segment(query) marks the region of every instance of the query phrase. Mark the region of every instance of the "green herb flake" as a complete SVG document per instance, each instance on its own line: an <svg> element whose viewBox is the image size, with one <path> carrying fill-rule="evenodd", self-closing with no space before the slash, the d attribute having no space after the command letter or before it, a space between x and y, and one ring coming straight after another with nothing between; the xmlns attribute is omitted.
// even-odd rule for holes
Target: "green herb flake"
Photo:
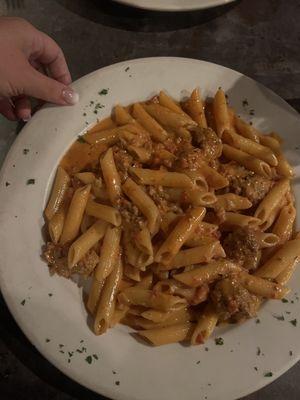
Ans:
<svg viewBox="0 0 300 400"><path fill-rule="evenodd" d="M59 344L59 347L62 348L64 347L64 344Z"/></svg>
<svg viewBox="0 0 300 400"><path fill-rule="evenodd" d="M23 154L26 155L28 154L30 150L26 148L23 149Z"/></svg>
<svg viewBox="0 0 300 400"><path fill-rule="evenodd" d="M90 106L94 104L94 101L92 99L90 102Z"/></svg>
<svg viewBox="0 0 300 400"><path fill-rule="evenodd" d="M108 88L107 89L103 89L97 93L100 95L107 95L109 90Z"/></svg>
<svg viewBox="0 0 300 400"><path fill-rule="evenodd" d="M207 347L205 347L205 351L209 351L209 348Z"/></svg>
<svg viewBox="0 0 300 400"><path fill-rule="evenodd" d="M29 185L34 185L35 183L35 179L31 178L27 180L26 184Z"/></svg>
<svg viewBox="0 0 300 400"><path fill-rule="evenodd" d="M112 372L115 376L116 372L116 371L112 370Z"/></svg>
<svg viewBox="0 0 300 400"><path fill-rule="evenodd" d="M200 363L200 360L196 362L197 365L201 364Z"/></svg>
<svg viewBox="0 0 300 400"><path fill-rule="evenodd" d="M119 386L120 385L120 381L116 381L115 384L115 385Z"/></svg>
<svg viewBox="0 0 300 400"><path fill-rule="evenodd" d="M77 138L77 141L80 143L86 143L86 142L83 136L81 135L80 134Z"/></svg>
<svg viewBox="0 0 300 400"><path fill-rule="evenodd" d="M280 321L284 321L285 319L283 315L279 315L273 314L273 317Z"/></svg>
<svg viewBox="0 0 300 400"><path fill-rule="evenodd" d="M73 356L74 352L72 352L68 351L68 354L70 358Z"/></svg>
<svg viewBox="0 0 300 400"><path fill-rule="evenodd" d="M271 372L266 372L264 375L264 377L272 377L273 375L273 373Z"/></svg>
<svg viewBox="0 0 300 400"><path fill-rule="evenodd" d="M294 302L295 301L291 300L291 304L294 304Z"/></svg>
<svg viewBox="0 0 300 400"><path fill-rule="evenodd" d="M258 368L256 367L253 368L255 369L253 370L258 371Z"/></svg>
<svg viewBox="0 0 300 400"><path fill-rule="evenodd" d="M289 354L291 357L293 354L293 353L290 349Z"/></svg>
<svg viewBox="0 0 300 400"><path fill-rule="evenodd" d="M289 315L290 314L292 313L289 311L285 311L285 313Z"/></svg>
<svg viewBox="0 0 300 400"><path fill-rule="evenodd" d="M98 102L95 106L95 110L100 109L105 107L103 104L99 103Z"/></svg>
<svg viewBox="0 0 300 400"><path fill-rule="evenodd" d="M97 360L99 359L98 356L99 355L93 354L93 358Z"/></svg>
<svg viewBox="0 0 300 400"><path fill-rule="evenodd" d="M261 322L260 319L256 319L255 323L256 321L256 324L259 324Z"/></svg>
<svg viewBox="0 0 300 400"><path fill-rule="evenodd" d="M80 343L83 343L84 341L85 340L80 340Z"/></svg>
<svg viewBox="0 0 300 400"><path fill-rule="evenodd" d="M5 185L6 187L10 185L10 182L6 181Z"/></svg>
<svg viewBox="0 0 300 400"><path fill-rule="evenodd" d="M26 301L27 300L23 299L20 304L23 306L24 306Z"/></svg>
<svg viewBox="0 0 300 400"><path fill-rule="evenodd" d="M62 350L58 351L63 354L64 354L66 353Z"/></svg>
<svg viewBox="0 0 300 400"><path fill-rule="evenodd" d="M250 115L253 116L255 115L255 110L253 109L252 108L249 112Z"/></svg>
<svg viewBox="0 0 300 400"><path fill-rule="evenodd" d="M48 293L48 296L51 297L54 295L52 293Z"/></svg>
<svg viewBox="0 0 300 400"><path fill-rule="evenodd" d="M76 349L76 353L77 352L81 354L82 352L82 350L78 349Z"/></svg>
<svg viewBox="0 0 300 400"><path fill-rule="evenodd" d="M281 301L284 303L288 303L288 300L286 298L282 298Z"/></svg>
<svg viewBox="0 0 300 400"><path fill-rule="evenodd" d="M293 319L295 320L291 320L290 323L294 326L296 327L297 325L297 319Z"/></svg>
<svg viewBox="0 0 300 400"><path fill-rule="evenodd" d="M51 341L49 340L51 339L47 338L45 339L46 343L49 343Z"/></svg>
<svg viewBox="0 0 300 400"><path fill-rule="evenodd" d="M248 106L249 104L247 99L244 99L242 103L244 107Z"/></svg>
<svg viewBox="0 0 300 400"><path fill-rule="evenodd" d="M257 353L256 351L257 356L260 356L261 355L261 351L260 347L257 347Z"/></svg>
<svg viewBox="0 0 300 400"><path fill-rule="evenodd" d="M129 65L127 68L126 66L125 72L128 72L130 68Z"/></svg>
<svg viewBox="0 0 300 400"><path fill-rule="evenodd" d="M220 338L215 338L215 344L218 345L223 345L224 343L224 341L222 337L218 337Z"/></svg>
<svg viewBox="0 0 300 400"><path fill-rule="evenodd" d="M95 112L93 113L98 114L98 111L96 110L93 111Z"/></svg>
<svg viewBox="0 0 300 400"><path fill-rule="evenodd" d="M71 361L71 359L68 359L68 363L72 362Z"/></svg>
<svg viewBox="0 0 300 400"><path fill-rule="evenodd" d="M92 356L87 356L85 359L85 361L89 364L93 363L92 362Z"/></svg>

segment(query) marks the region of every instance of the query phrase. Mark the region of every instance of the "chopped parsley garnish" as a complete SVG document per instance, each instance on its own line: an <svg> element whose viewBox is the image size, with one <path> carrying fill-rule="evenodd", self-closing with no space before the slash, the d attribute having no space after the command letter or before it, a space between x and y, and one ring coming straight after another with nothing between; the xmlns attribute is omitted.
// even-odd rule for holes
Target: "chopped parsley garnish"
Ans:
<svg viewBox="0 0 300 400"><path fill-rule="evenodd" d="M93 358L97 360L99 359L97 355L95 354L93 354Z"/></svg>
<svg viewBox="0 0 300 400"><path fill-rule="evenodd" d="M72 352L68 351L68 354L70 358L73 356L74 352Z"/></svg>
<svg viewBox="0 0 300 400"><path fill-rule="evenodd" d="M28 179L26 183L27 185L31 185L35 184L35 179L31 178L29 179Z"/></svg>
<svg viewBox="0 0 300 400"><path fill-rule="evenodd" d="M256 319L256 324L259 324L261 322L260 319Z"/></svg>
<svg viewBox="0 0 300 400"><path fill-rule="evenodd" d="M208 347L205 347L205 351L209 351Z"/></svg>
<svg viewBox="0 0 300 400"><path fill-rule="evenodd" d="M100 109L105 107L103 104L99 103L98 102L95 106L95 110Z"/></svg>
<svg viewBox="0 0 300 400"><path fill-rule="evenodd" d="M251 109L249 112L250 115L253 116L255 115L255 113L254 109Z"/></svg>
<svg viewBox="0 0 300 400"><path fill-rule="evenodd" d="M196 362L197 365L200 364L200 360Z"/></svg>
<svg viewBox="0 0 300 400"><path fill-rule="evenodd" d="M286 298L282 298L281 301L284 303L288 303L288 300Z"/></svg>
<svg viewBox="0 0 300 400"><path fill-rule="evenodd" d="M51 297L54 295L52 293L48 293L48 296Z"/></svg>
<svg viewBox="0 0 300 400"><path fill-rule="evenodd" d="M10 185L10 182L6 181L5 185L6 187Z"/></svg>
<svg viewBox="0 0 300 400"><path fill-rule="evenodd" d="M273 375L273 373L271 372L266 372L264 375L264 377L272 377Z"/></svg>
<svg viewBox="0 0 300 400"><path fill-rule="evenodd" d="M293 354L293 352L291 351L289 351L289 355L292 356Z"/></svg>
<svg viewBox="0 0 300 400"><path fill-rule="evenodd" d="M86 143L86 142L83 136L81 135L79 135L77 139L78 142L81 143Z"/></svg>
<svg viewBox="0 0 300 400"><path fill-rule="evenodd" d="M83 116L87 116L87 113L85 112L84 111Z"/></svg>
<svg viewBox="0 0 300 400"><path fill-rule="evenodd" d="M97 93L99 93L99 95L107 95L109 90L110 89L103 89Z"/></svg>
<svg viewBox="0 0 300 400"><path fill-rule="evenodd" d="M79 349L76 349L76 352L81 353L79 354L83 353L83 351Z"/></svg>
<svg viewBox="0 0 300 400"><path fill-rule="evenodd" d="M290 323L294 326L296 327L297 325L297 319L293 319L295 320L291 320Z"/></svg>
<svg viewBox="0 0 300 400"><path fill-rule="evenodd" d="M286 314L291 314L291 312L289 311L285 311Z"/></svg>
<svg viewBox="0 0 300 400"><path fill-rule="evenodd" d="M94 112L96 114L99 112L95 109Z"/></svg>
<svg viewBox="0 0 300 400"><path fill-rule="evenodd" d="M66 353L62 350L58 351L63 354L64 354Z"/></svg>
<svg viewBox="0 0 300 400"><path fill-rule="evenodd" d="M68 363L72 362L70 361L72 360L68 359Z"/></svg>
<svg viewBox="0 0 300 400"><path fill-rule="evenodd" d="M215 344L218 345L223 345L224 343L224 341L222 337L218 337L220 338L215 338Z"/></svg>
<svg viewBox="0 0 300 400"><path fill-rule="evenodd" d="M120 381L116 381L115 383L118 387L120 385Z"/></svg>
<svg viewBox="0 0 300 400"><path fill-rule="evenodd" d="M249 105L249 104L247 99L244 99L242 103L244 107Z"/></svg>
<svg viewBox="0 0 300 400"><path fill-rule="evenodd" d="M59 347L62 348L64 347L64 344L59 344Z"/></svg>
<svg viewBox="0 0 300 400"><path fill-rule="evenodd" d="M255 371L258 371L258 368L256 367L254 367Z"/></svg>
<svg viewBox="0 0 300 400"><path fill-rule="evenodd" d="M285 319L283 315L279 315L273 314L273 317L280 321L284 321Z"/></svg>
<svg viewBox="0 0 300 400"><path fill-rule="evenodd" d="M47 338L45 339L46 343L49 343L51 341L49 340L51 339Z"/></svg>
<svg viewBox="0 0 300 400"><path fill-rule="evenodd" d="M80 340L80 343L83 343L84 341L85 340Z"/></svg>
<svg viewBox="0 0 300 400"><path fill-rule="evenodd" d="M90 106L94 104L94 101L91 100L90 102Z"/></svg>
<svg viewBox="0 0 300 400"><path fill-rule="evenodd" d="M24 306L26 301L27 300L23 299L20 304L23 306Z"/></svg>
<svg viewBox="0 0 300 400"><path fill-rule="evenodd" d="M128 72L130 68L129 65L127 68L126 66L125 72Z"/></svg>
<svg viewBox="0 0 300 400"><path fill-rule="evenodd" d="M28 154L30 150L26 148L23 149L23 154L26 155Z"/></svg>
<svg viewBox="0 0 300 400"><path fill-rule="evenodd" d="M116 371L112 370L112 373L115 374L116 374Z"/></svg>
<svg viewBox="0 0 300 400"><path fill-rule="evenodd" d="M256 353L258 357L261 353L261 351L260 347L257 347L257 352Z"/></svg>
<svg viewBox="0 0 300 400"><path fill-rule="evenodd" d="M92 356L87 356L85 359L85 361L89 364L93 363L92 362Z"/></svg>

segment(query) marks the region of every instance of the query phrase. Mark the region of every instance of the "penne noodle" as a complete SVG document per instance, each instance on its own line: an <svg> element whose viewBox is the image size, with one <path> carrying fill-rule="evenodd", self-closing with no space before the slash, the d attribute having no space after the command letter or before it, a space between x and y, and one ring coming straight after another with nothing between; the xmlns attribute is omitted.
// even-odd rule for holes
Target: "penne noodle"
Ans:
<svg viewBox="0 0 300 400"><path fill-rule="evenodd" d="M108 195L110 200L113 205L117 204L118 200L120 199L121 193L121 184L120 177L116 168L112 148L109 148L106 152L104 156L100 160L100 164L106 186Z"/></svg>
<svg viewBox="0 0 300 400"><path fill-rule="evenodd" d="M139 147L131 145L130 144L127 148L130 154L132 154L134 157L136 159L143 163L145 163L149 161L151 157L152 154L151 151L144 148Z"/></svg>
<svg viewBox="0 0 300 400"><path fill-rule="evenodd" d="M103 242L100 253L100 259L98 264L95 270L95 276L98 281L101 281L105 279L109 276L115 265L120 252L121 229L117 227L107 227L104 237Z"/></svg>
<svg viewBox="0 0 300 400"><path fill-rule="evenodd" d="M248 209L252 207L252 203L245 197L239 196L233 193L226 193L228 194L218 195L216 197L216 201L213 205L214 208L222 208L226 211L236 211L241 210Z"/></svg>
<svg viewBox="0 0 300 400"><path fill-rule="evenodd" d="M159 99L159 104L164 107L165 107L174 112L180 114L186 115L180 106L169 96L163 91L160 91L158 99Z"/></svg>
<svg viewBox="0 0 300 400"><path fill-rule="evenodd" d="M70 269L74 267L75 264L82 259L85 254L96 244L101 240L104 235L107 228L107 223L103 221L97 221L84 233L75 241L71 245L68 252L68 266Z"/></svg>
<svg viewBox="0 0 300 400"><path fill-rule="evenodd" d="M219 261L214 261L205 265L198 266L198 267L190 271L174 275L174 279L175 279L187 285L187 286L196 287L201 286L207 283L213 282L215 280L225 276L233 272L237 272L241 269L237 265L227 260L217 260Z"/></svg>
<svg viewBox="0 0 300 400"><path fill-rule="evenodd" d="M199 89L194 89L190 97L187 101L184 102L184 107L188 115L202 128L207 128L207 123L205 115L204 106L203 102L201 98Z"/></svg>
<svg viewBox="0 0 300 400"><path fill-rule="evenodd" d="M106 332L109 327L110 327L114 312L115 308L115 303L117 295L118 288L122 277L122 265L120 257L116 262L116 264L111 273L106 280L102 290L100 296L99 304L97 308L94 324L94 332L96 335L100 335Z"/></svg>
<svg viewBox="0 0 300 400"><path fill-rule="evenodd" d="M289 266L293 263L296 263L300 255L300 239L295 239L285 243L278 251L255 272L255 275L264 278L275 279Z"/></svg>
<svg viewBox="0 0 300 400"><path fill-rule="evenodd" d="M196 122L194 122L191 118L184 114L180 114L170 110L169 109L158 104L153 104L149 105L144 105L145 110L159 123L171 129L177 130L181 128L185 128L189 129L197 126Z"/></svg>
<svg viewBox="0 0 300 400"><path fill-rule="evenodd" d="M226 212L225 215L225 220L222 224L221 226L222 230L232 230L238 227L242 227L256 228L260 225L261 221L260 219L254 217L236 213L230 212Z"/></svg>
<svg viewBox="0 0 300 400"><path fill-rule="evenodd" d="M164 265L169 264L188 238L192 235L195 230L197 226L202 220L205 214L205 208L201 207L193 209L185 216L181 218L167 238L163 243L159 249L155 256L155 261Z"/></svg>
<svg viewBox="0 0 300 400"><path fill-rule="evenodd" d="M96 218L101 219L116 226L120 226L122 221L121 215L119 211L112 207L105 205L97 203L91 200L88 200L85 212L86 212L87 215L92 216Z"/></svg>
<svg viewBox="0 0 300 400"><path fill-rule="evenodd" d="M191 344L194 345L201 344L205 343L212 333L215 328L218 321L218 315L214 309L211 303L208 303L203 312L200 316L198 320L197 324L193 332L191 339Z"/></svg>
<svg viewBox="0 0 300 400"><path fill-rule="evenodd" d="M101 292L103 288L105 281L106 280L98 281L95 276L94 274L92 281L92 283L88 296L87 304L86 305L87 309L91 315L94 315L99 301Z"/></svg>
<svg viewBox="0 0 300 400"><path fill-rule="evenodd" d="M260 143L264 145L260 139L260 133L251 125L247 123L239 117L235 116L234 119L234 126L239 134L240 135L256 143Z"/></svg>
<svg viewBox="0 0 300 400"><path fill-rule="evenodd" d="M131 323L138 329L142 328L147 330L150 329L161 328L174 325L181 323L187 323L190 321L195 319L191 314L186 308L184 308L177 310L168 312L168 317L163 321L158 323L142 317L143 316L138 316L133 318Z"/></svg>
<svg viewBox="0 0 300 400"><path fill-rule="evenodd" d="M84 135L83 134L83 139L88 143L92 145L97 144L112 145L116 143L119 139L118 135L119 135L120 128L115 128L93 132L89 132Z"/></svg>
<svg viewBox="0 0 300 400"><path fill-rule="evenodd" d="M286 285L290 280L295 270L297 264L297 260L296 263L294 260L290 262L285 268L276 278L276 282L282 285Z"/></svg>
<svg viewBox="0 0 300 400"><path fill-rule="evenodd" d="M116 105L114 108L114 117L115 121L118 126L123 126L128 124L132 124L136 123L136 122L125 108L119 105Z"/></svg>
<svg viewBox="0 0 300 400"><path fill-rule="evenodd" d="M124 192L130 199L139 209L143 215L147 218L148 222L148 228L151 234L153 234L157 232L158 227L160 219L159 211L156 205L153 201L144 191L144 190L131 179L128 177L122 187Z"/></svg>
<svg viewBox="0 0 300 400"><path fill-rule="evenodd" d="M268 221L272 213L282 202L290 187L289 179L282 179L276 183L266 196L261 202L257 208L254 214L255 217L261 220L261 225Z"/></svg>
<svg viewBox="0 0 300 400"><path fill-rule="evenodd" d="M251 275L245 272L241 272L238 276L238 278L241 283L249 292L261 297L265 298L276 299L281 299L289 293L289 289L283 287L281 284L272 282L270 281L254 275Z"/></svg>
<svg viewBox="0 0 300 400"><path fill-rule="evenodd" d="M259 231L257 231L256 234L256 238L259 244L260 248L271 248L275 246L279 243L279 238L276 234L272 233L267 233Z"/></svg>
<svg viewBox="0 0 300 400"><path fill-rule="evenodd" d="M280 144L277 139L274 138L269 135L265 135L261 134L260 136L259 134L259 142L264 146L268 147L273 151L275 155L277 155L281 152L281 148Z"/></svg>
<svg viewBox="0 0 300 400"><path fill-rule="evenodd" d="M136 282L140 282L141 280L141 271L133 266L129 264L125 264L124 267L124 274L127 278L131 279Z"/></svg>
<svg viewBox="0 0 300 400"><path fill-rule="evenodd" d="M163 170L153 170L142 168L131 168L130 171L131 174L138 178L139 182L144 185L152 185L157 186L157 185L169 187L193 188L193 184L190 178L183 173L162 171Z"/></svg>
<svg viewBox="0 0 300 400"><path fill-rule="evenodd" d="M94 174L95 173L87 172L81 172L83 173L79 173L75 174L75 177L80 180L83 184L87 185L88 184L93 184L96 178Z"/></svg>
<svg viewBox="0 0 300 400"><path fill-rule="evenodd" d="M58 166L54 182L49 201L45 210L45 214L49 222L51 219L61 206L64 200L65 195L70 182L70 178L66 171L60 166Z"/></svg>
<svg viewBox="0 0 300 400"><path fill-rule="evenodd" d="M172 326L161 328L156 328L148 330L140 331L138 333L141 337L145 339L153 345L156 346L173 343L184 341L189 339L194 326L190 323L185 323L183 324L177 324Z"/></svg>
<svg viewBox="0 0 300 400"><path fill-rule="evenodd" d="M86 185L86 186L78 188L75 192L72 198L65 220L62 233L61 235L60 242L62 245L75 239L79 233L80 227L85 209L88 199L90 193L91 185Z"/></svg>
<svg viewBox="0 0 300 400"><path fill-rule="evenodd" d="M239 164L252 171L260 175L268 178L272 177L272 171L270 166L265 162L246 153L240 150L226 144L223 144L223 155L229 160L235 161Z"/></svg>
<svg viewBox="0 0 300 400"><path fill-rule="evenodd" d="M209 166L204 162L203 161L199 170L191 171L182 171L185 173L192 179L192 181L197 179L201 180L201 178L205 180L206 184L212 189L218 190L223 188L229 185L229 182L227 178L226 178L217 171ZM199 182L195 182L198 184L199 186Z"/></svg>
<svg viewBox="0 0 300 400"><path fill-rule="evenodd" d="M133 106L133 115L134 117L140 124L142 126L148 131L153 139L160 142L164 142L168 137L168 134L160 124L154 119L149 115L140 103L135 103Z"/></svg>
<svg viewBox="0 0 300 400"><path fill-rule="evenodd" d="M291 166L285 158L282 153L278 153L280 154L277 154L278 164L276 169L277 169L278 174L284 177L288 178L292 178L294 174Z"/></svg>
<svg viewBox="0 0 300 400"><path fill-rule="evenodd" d="M119 323L121 323L124 318L125 318L128 311L129 307L125 307L122 309L115 309L110 321L109 328L111 328L115 326Z"/></svg>
<svg viewBox="0 0 300 400"><path fill-rule="evenodd" d="M147 289L150 289L152 287L153 279L153 275L151 271L149 271L142 277L141 278L140 282L137 283L137 286L140 287Z"/></svg>
<svg viewBox="0 0 300 400"><path fill-rule="evenodd" d="M91 134L97 132L110 129L116 127L115 123L113 121L110 117L108 117L98 122L87 132L88 134L91 133Z"/></svg>
<svg viewBox="0 0 300 400"><path fill-rule="evenodd" d="M53 243L58 243L62 233L65 219L66 211L64 206L62 206L51 219L48 224L48 229L50 237Z"/></svg>
<svg viewBox="0 0 300 400"><path fill-rule="evenodd" d="M227 103L224 91L221 89L219 89L216 94L213 101L213 110L216 126L216 131L219 137L222 137L224 131L228 131L230 128L230 122L228 110Z"/></svg>
<svg viewBox="0 0 300 400"><path fill-rule="evenodd" d="M250 139L248 139L231 131L226 131L223 135L223 141L228 144L242 151L268 163L271 166L278 166L278 161L274 153L269 148L262 145Z"/></svg>
<svg viewBox="0 0 300 400"><path fill-rule="evenodd" d="M164 293L156 293L150 290L140 287L136 286L128 288L123 291L118 295L118 299L119 303L127 305L136 305L156 309L162 311L167 311L179 304L186 304L186 300L176 296L169 295Z"/></svg>
<svg viewBox="0 0 300 400"><path fill-rule="evenodd" d="M197 264L206 262L210 262L213 258L226 257L225 253L219 241L216 241L209 244L184 250L179 251L168 265L164 265L160 266L160 270L168 270L180 268L187 265Z"/></svg>

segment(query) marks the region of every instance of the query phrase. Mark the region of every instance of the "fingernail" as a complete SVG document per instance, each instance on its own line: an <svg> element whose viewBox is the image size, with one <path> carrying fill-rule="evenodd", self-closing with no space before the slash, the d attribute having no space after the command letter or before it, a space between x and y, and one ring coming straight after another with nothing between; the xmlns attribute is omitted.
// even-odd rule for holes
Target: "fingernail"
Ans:
<svg viewBox="0 0 300 400"><path fill-rule="evenodd" d="M31 115L27 116L26 118L22 118L23 122L25 122L25 123L29 121L31 119Z"/></svg>
<svg viewBox="0 0 300 400"><path fill-rule="evenodd" d="M71 89L72 88L67 88L62 91L62 96L65 102L70 105L74 105L74 104L78 103L79 99L79 94Z"/></svg>

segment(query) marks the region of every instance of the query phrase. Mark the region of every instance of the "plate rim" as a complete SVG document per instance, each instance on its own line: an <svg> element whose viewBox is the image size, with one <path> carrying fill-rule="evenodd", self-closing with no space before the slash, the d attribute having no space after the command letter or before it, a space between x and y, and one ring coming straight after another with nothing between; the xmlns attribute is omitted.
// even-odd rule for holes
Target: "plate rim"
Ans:
<svg viewBox="0 0 300 400"><path fill-rule="evenodd" d="M53 365L62 373L75 382L81 385L87 389L93 392L115 400L133 400L127 395L115 390L112 385L108 390L104 386L101 390L101 393L84 382L84 378L81 378L80 373L75 379L74 374L64 365L59 363L58 359L51 355L45 355L41 344L35 342L35 338L32 332L19 322L18 312L14 312L15 309L14 304L9 302L9 295L3 275L3 268L0 262L0 289L6 305L14 320L33 347L35 347L43 357ZM232 72L237 75L242 77L263 88L268 94L273 96L280 100L280 102L285 104L287 110L294 112L300 120L299 114L286 100L264 85L250 77L240 72L228 67L215 63L209 61L185 57L164 56L162 57L149 57L137 58L123 61L108 65L93 71L81 77L72 83L75 85L89 77L101 71L105 71L115 67L130 66L130 64L143 63L151 60L162 61L166 61L171 59L175 61L177 60L202 64L213 65ZM276 372L268 381L257 380L257 384L241 389L239 397L233 397L230 399L237 399L251 394L267 386L276 380L296 364L300 359L300 353L294 357L280 368ZM4 188L4 172L8 164L16 146L26 133L22 129L13 143L10 148L1 167L0 174L0 199ZM49 106L48 102L43 108ZM1 210L0 215L1 218Z"/></svg>
<svg viewBox="0 0 300 400"><path fill-rule="evenodd" d="M162 3L161 5L153 6L145 4L139 4L134 0L113 0L116 2L128 6L144 10L152 11L171 12L179 12L190 11L203 10L228 4L229 4L237 0L204 0L207 2L203 5L197 4L189 6L179 6L165 5Z"/></svg>

